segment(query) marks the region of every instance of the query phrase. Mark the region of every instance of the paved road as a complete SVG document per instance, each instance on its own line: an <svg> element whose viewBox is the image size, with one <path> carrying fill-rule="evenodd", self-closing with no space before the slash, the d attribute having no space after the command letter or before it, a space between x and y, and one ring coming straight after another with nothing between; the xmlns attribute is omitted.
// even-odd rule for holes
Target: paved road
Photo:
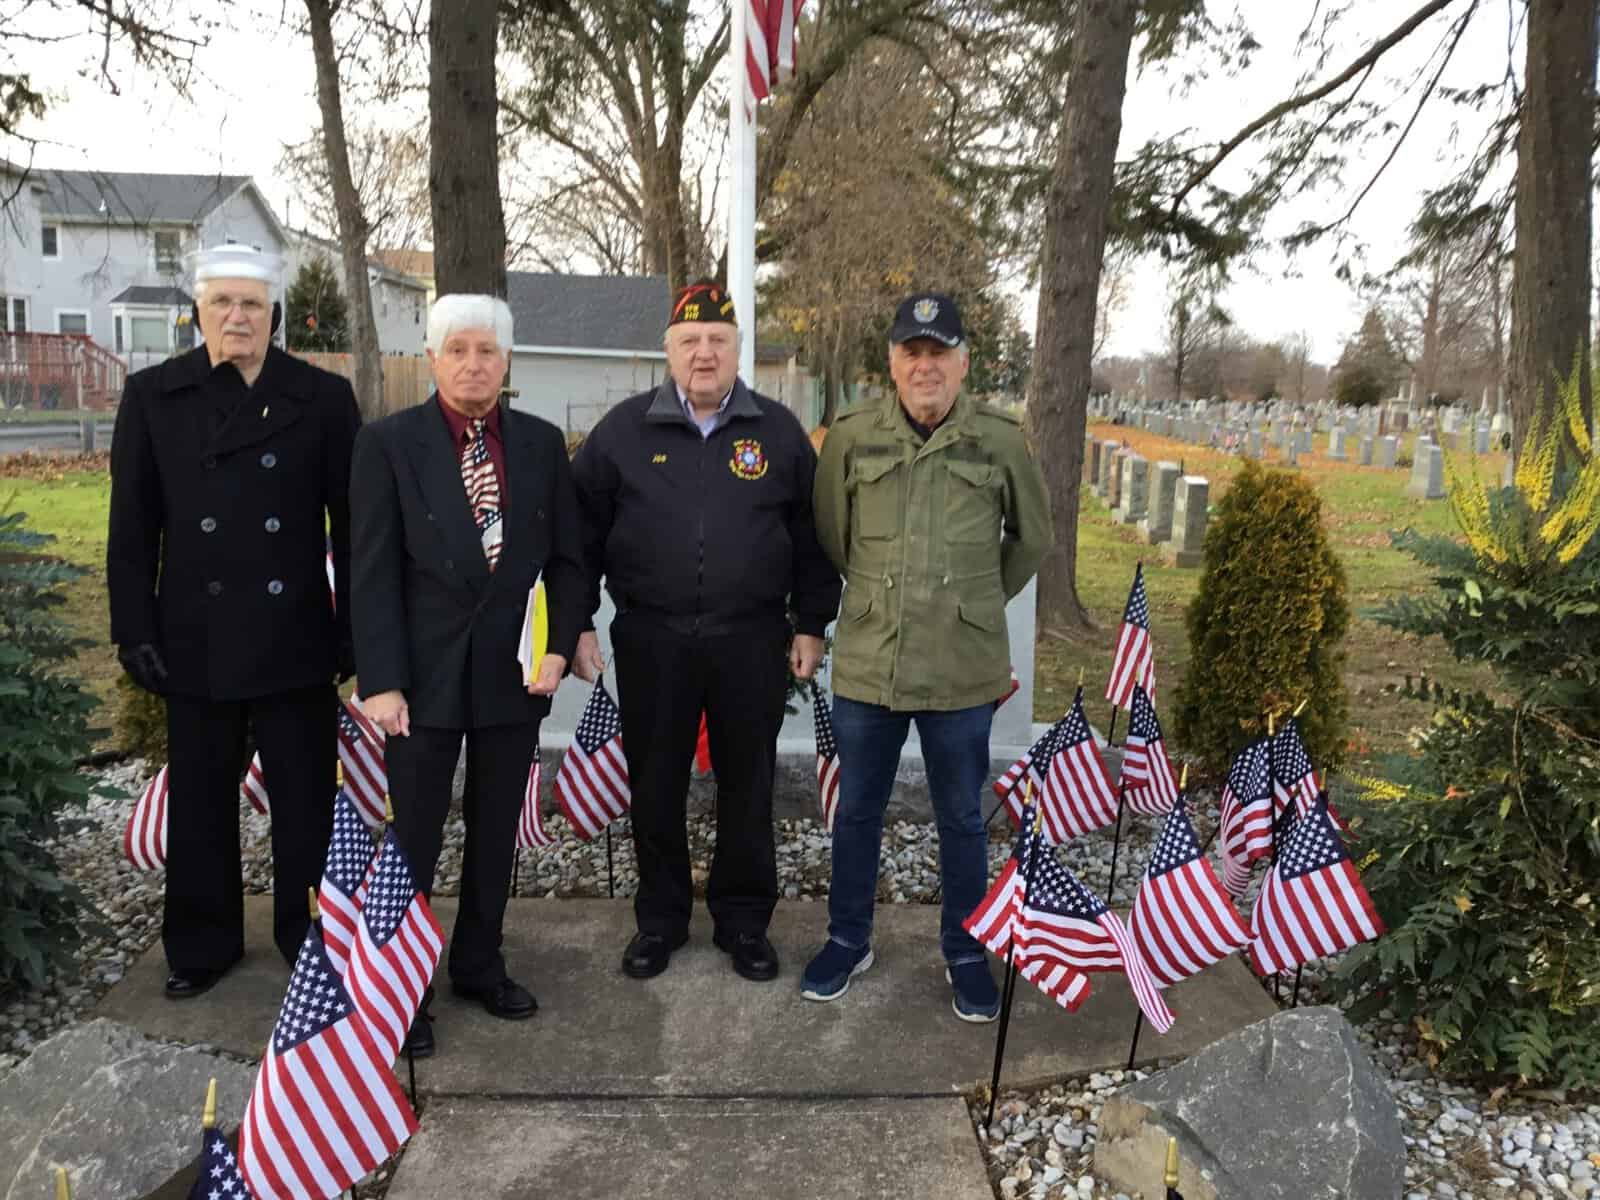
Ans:
<svg viewBox="0 0 1600 1200"><path fill-rule="evenodd" d="M56 423L0 423L0 457L27 451L79 451L82 446L82 434L79 424L75 421ZM94 440L97 448L104 449L109 447L114 423L109 420L96 421Z"/></svg>

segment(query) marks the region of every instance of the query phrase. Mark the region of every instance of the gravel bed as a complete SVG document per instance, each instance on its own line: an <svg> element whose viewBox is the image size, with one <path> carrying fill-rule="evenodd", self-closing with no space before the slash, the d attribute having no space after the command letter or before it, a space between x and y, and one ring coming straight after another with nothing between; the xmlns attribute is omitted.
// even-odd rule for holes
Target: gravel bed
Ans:
<svg viewBox="0 0 1600 1200"><path fill-rule="evenodd" d="M1381 1016L1358 1031L1395 1095L1408 1147L1406 1200L1539 1200L1572 1197L1600 1200L1600 1107L1595 1097L1536 1091L1504 1094L1434 1079L1406 1026ZM135 759L90 774L127 795L91 799L86 811L69 813L54 848L69 878L84 890L103 918L77 955L75 968L55 975L45 987L0 1001L0 1074L22 1060L38 1042L86 1015L96 1002L159 937L163 874L135 870L122 856L121 837L131 798L145 783L146 764ZM969 1107L991 1177L1002 1200L1064 1200L1118 1197L1092 1176L1092 1156L1101 1104L1109 1094L1146 1073L1115 1071L1065 1080L1026 1094L1002 1089L994 1127L981 1127L985 1106L974 1096ZM518 894L551 897L601 897L608 894L607 841L580 842L558 814L545 822L557 845L519 857ZM928 903L937 898L937 837L932 823L898 822L886 827L879 898L889 903ZM776 828L780 893L788 900L817 901L827 897L830 838L816 820L781 820ZM246 891L271 891L269 822L242 805L241 828ZM1158 825L1136 818L1126 823L1118 856L1116 904L1128 905ZM1073 843L1062 851L1063 862L1103 895L1112 857L1112 838L1106 833ZM450 896L458 887L464 827L458 813L447 824L435 891ZM619 823L611 841L615 893L632 896L638 877L625 821ZM709 814L690 817L689 836L697 888L703 887L715 830ZM989 853L992 876L1009 853L1010 831L1002 817L996 819ZM1313 964L1306 969L1300 1002L1315 1003L1322 999L1325 964ZM1206 799L1197 796L1195 824L1202 841L1211 833ZM362 1195L381 1194L385 1181L363 1184Z"/></svg>

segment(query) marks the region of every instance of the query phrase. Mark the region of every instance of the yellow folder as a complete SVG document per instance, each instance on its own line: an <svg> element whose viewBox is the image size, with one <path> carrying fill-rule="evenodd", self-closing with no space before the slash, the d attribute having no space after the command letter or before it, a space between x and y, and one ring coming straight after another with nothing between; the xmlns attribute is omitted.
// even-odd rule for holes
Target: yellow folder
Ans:
<svg viewBox="0 0 1600 1200"><path fill-rule="evenodd" d="M545 587L541 577L530 590L521 635L519 640L518 661L522 668L525 684L531 684L537 679L539 668L548 646L548 609Z"/></svg>

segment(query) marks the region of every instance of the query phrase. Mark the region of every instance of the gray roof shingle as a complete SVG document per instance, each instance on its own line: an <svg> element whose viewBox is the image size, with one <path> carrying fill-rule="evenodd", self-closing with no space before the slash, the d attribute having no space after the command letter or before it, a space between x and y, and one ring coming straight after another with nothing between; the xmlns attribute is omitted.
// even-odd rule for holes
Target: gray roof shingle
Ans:
<svg viewBox="0 0 1600 1200"><path fill-rule="evenodd" d="M43 170L36 173L47 190L41 202L42 215L66 218L106 219L118 223L172 222L189 224L197 222L250 180L249 176L237 175Z"/></svg>
<svg viewBox="0 0 1600 1200"><path fill-rule="evenodd" d="M508 299L514 318L515 344L659 353L671 305L667 276L585 276L511 271L507 275Z"/></svg>
<svg viewBox="0 0 1600 1200"><path fill-rule="evenodd" d="M160 286L132 285L111 299L111 304L126 304L166 306L171 305L186 307L193 303L193 298L181 288Z"/></svg>

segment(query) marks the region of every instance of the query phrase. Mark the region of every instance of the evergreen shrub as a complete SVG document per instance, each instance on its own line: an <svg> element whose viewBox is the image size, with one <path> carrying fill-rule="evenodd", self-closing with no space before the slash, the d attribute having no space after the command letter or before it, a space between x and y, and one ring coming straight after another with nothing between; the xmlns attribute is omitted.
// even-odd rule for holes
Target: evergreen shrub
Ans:
<svg viewBox="0 0 1600 1200"><path fill-rule="evenodd" d="M1199 590L1185 615L1191 652L1188 672L1177 690L1174 732L1186 751L1213 773L1223 773L1235 750L1264 728L1267 712L1280 714L1305 702L1299 725L1314 762L1324 772L1338 764L1344 752L1347 703L1343 680L1343 641L1349 620L1344 569L1330 546L1323 524L1321 498L1302 477L1247 461L1213 511L1206 537Z"/></svg>

